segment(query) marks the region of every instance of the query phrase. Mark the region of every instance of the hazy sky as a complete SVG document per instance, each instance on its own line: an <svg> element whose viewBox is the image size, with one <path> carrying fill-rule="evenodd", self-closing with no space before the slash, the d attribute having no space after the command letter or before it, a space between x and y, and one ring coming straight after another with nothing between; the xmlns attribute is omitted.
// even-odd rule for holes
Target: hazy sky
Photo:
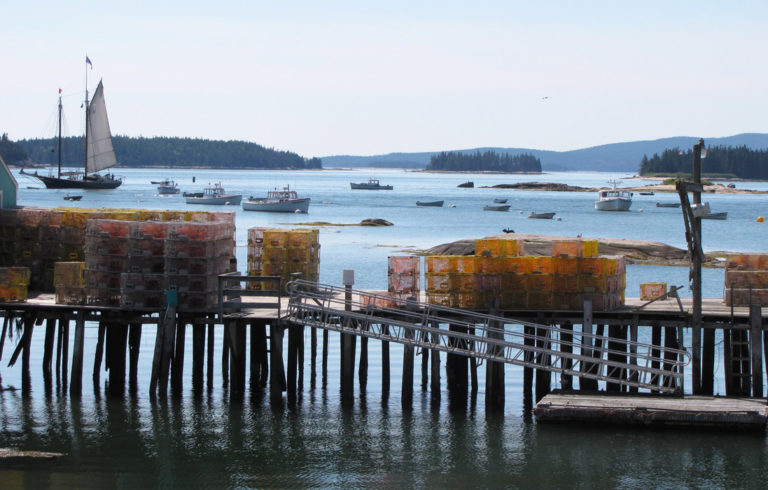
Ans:
<svg viewBox="0 0 768 490"><path fill-rule="evenodd" d="M678 136L720 137L746 132L768 132L768 1L656 1L397 1L144 1L118 2L2 0L0 131L15 139L53 136L58 87L62 87L66 119L65 134L80 135L83 125L79 111L85 83L87 53L94 65L87 73L91 91L102 77L113 134L133 136L171 136L245 140L307 156L448 150L490 146L567 150L617 142Z"/></svg>

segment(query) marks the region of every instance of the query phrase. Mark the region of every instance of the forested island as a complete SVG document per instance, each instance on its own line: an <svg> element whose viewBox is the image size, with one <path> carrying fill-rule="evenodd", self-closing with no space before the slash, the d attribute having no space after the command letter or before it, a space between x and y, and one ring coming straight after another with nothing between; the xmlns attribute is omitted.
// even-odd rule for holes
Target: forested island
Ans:
<svg viewBox="0 0 768 490"><path fill-rule="evenodd" d="M540 173L542 169L540 160L532 155L528 154L510 155L497 153L492 151L478 152L473 153L443 152L432 156L426 170L441 171L479 171L529 173Z"/></svg>
<svg viewBox="0 0 768 490"><path fill-rule="evenodd" d="M702 174L712 177L737 178L752 180L768 180L768 150L753 150L745 146L733 147L708 147L706 157L701 159L701 168ZM679 175L688 175L692 172L693 152L690 148L684 151L679 148L671 148L663 151L661 155L655 154L650 158L644 155L641 162L640 176Z"/></svg>
<svg viewBox="0 0 768 490"><path fill-rule="evenodd" d="M113 135L113 145L120 165L136 168L145 167L186 168L267 169L322 169L322 161L318 158L304 158L292 152L269 149L255 143L243 141L224 141L189 138L165 137L130 137ZM35 139L10 141L4 133L0 139L0 154L8 164L22 165L29 164L57 165L57 139ZM84 156L84 137L68 137L62 139L62 166L82 167Z"/></svg>

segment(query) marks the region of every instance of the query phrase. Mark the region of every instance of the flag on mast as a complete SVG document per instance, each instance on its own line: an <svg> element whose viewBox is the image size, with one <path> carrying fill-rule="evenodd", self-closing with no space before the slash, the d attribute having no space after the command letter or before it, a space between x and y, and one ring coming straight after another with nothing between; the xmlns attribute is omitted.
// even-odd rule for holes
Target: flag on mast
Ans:
<svg viewBox="0 0 768 490"><path fill-rule="evenodd" d="M86 56L86 64L90 66L91 70L93 69L93 66L91 61L87 55Z"/></svg>

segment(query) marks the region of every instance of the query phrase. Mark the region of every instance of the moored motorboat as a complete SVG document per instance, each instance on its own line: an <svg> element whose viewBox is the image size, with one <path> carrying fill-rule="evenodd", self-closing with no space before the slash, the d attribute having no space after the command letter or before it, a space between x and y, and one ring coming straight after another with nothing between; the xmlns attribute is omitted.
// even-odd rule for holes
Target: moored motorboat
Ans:
<svg viewBox="0 0 768 490"><path fill-rule="evenodd" d="M507 203L508 199L506 198L495 198L494 201L494 203L503 204Z"/></svg>
<svg viewBox="0 0 768 490"><path fill-rule="evenodd" d="M528 217L528 218L537 219L552 219L556 213L554 212L545 212L543 213L531 212Z"/></svg>
<svg viewBox="0 0 768 490"><path fill-rule="evenodd" d="M83 196L81 195L74 195L66 194L63 199L65 200L72 201L77 201L81 200Z"/></svg>
<svg viewBox="0 0 768 490"><path fill-rule="evenodd" d="M248 211L276 212L299 213L307 213L310 202L310 198L299 198L297 192L287 186L280 190L276 189L268 191L267 196L258 198L252 196L242 203L243 210Z"/></svg>
<svg viewBox="0 0 768 490"><path fill-rule="evenodd" d="M617 186L620 182L616 181L609 181L612 185L612 189L599 190L598 199L595 203L595 209L602 211L628 211L632 203L632 193L625 190L618 189Z"/></svg>
<svg viewBox="0 0 768 490"><path fill-rule="evenodd" d="M726 220L727 218L727 212L718 212L716 213L712 213L706 214L701 216L701 219L718 220Z"/></svg>
<svg viewBox="0 0 768 490"><path fill-rule="evenodd" d="M428 207L442 207L444 203L443 199L438 201L417 201L416 204L417 206Z"/></svg>
<svg viewBox="0 0 768 490"><path fill-rule="evenodd" d="M483 209L486 211L498 211L505 212L509 210L511 206L509 205L485 205Z"/></svg>
<svg viewBox="0 0 768 490"><path fill-rule="evenodd" d="M678 202L674 202L668 203L657 202L655 207L670 208L678 208L682 205Z"/></svg>
<svg viewBox="0 0 768 490"><path fill-rule="evenodd" d="M389 185L381 185L378 179L370 178L367 182L363 183L350 183L351 189L356 190L393 190L393 186Z"/></svg>
<svg viewBox="0 0 768 490"><path fill-rule="evenodd" d="M201 196L200 192L191 194L185 193L185 199L187 204L224 205L239 205L243 196L239 194L227 194L219 182L210 187L206 187L203 191Z"/></svg>
<svg viewBox="0 0 768 490"><path fill-rule="evenodd" d="M180 191L177 183L171 180L167 180L162 182L158 186L157 190L158 194L165 195L178 194Z"/></svg>

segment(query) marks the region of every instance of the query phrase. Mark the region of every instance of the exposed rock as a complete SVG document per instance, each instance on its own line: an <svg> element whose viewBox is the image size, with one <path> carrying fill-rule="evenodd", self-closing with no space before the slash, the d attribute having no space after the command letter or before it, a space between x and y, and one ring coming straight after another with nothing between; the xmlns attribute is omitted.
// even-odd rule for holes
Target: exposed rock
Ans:
<svg viewBox="0 0 768 490"><path fill-rule="evenodd" d="M360 222L361 227L362 226L393 226L393 224L383 219L382 219L368 218L370 219L365 219Z"/></svg>
<svg viewBox="0 0 768 490"><path fill-rule="evenodd" d="M507 189L528 190L557 191L563 192L567 191L574 192L595 192L599 189L593 188L587 188L559 183L537 182L518 182L520 183L506 184L498 184L490 187L493 188Z"/></svg>
<svg viewBox="0 0 768 490"><path fill-rule="evenodd" d="M0 448L0 459L15 458L47 458L45 459L60 457L64 456L64 453L19 450L14 448Z"/></svg>
<svg viewBox="0 0 768 490"><path fill-rule="evenodd" d="M598 241L598 254L603 255L623 255L629 263L665 265L684 265L688 263L687 250L678 248L659 242L618 239L612 238L592 238ZM572 240L579 239L574 237L552 236L529 234L506 233L501 235L494 235L487 238L496 238L522 240L524 244L524 250L527 255L534 255L547 256L552 254L552 242L556 240ZM465 239L449 243L438 245L425 251L424 255L473 255L475 251L475 239ZM708 257L709 265L717 266L716 257Z"/></svg>

